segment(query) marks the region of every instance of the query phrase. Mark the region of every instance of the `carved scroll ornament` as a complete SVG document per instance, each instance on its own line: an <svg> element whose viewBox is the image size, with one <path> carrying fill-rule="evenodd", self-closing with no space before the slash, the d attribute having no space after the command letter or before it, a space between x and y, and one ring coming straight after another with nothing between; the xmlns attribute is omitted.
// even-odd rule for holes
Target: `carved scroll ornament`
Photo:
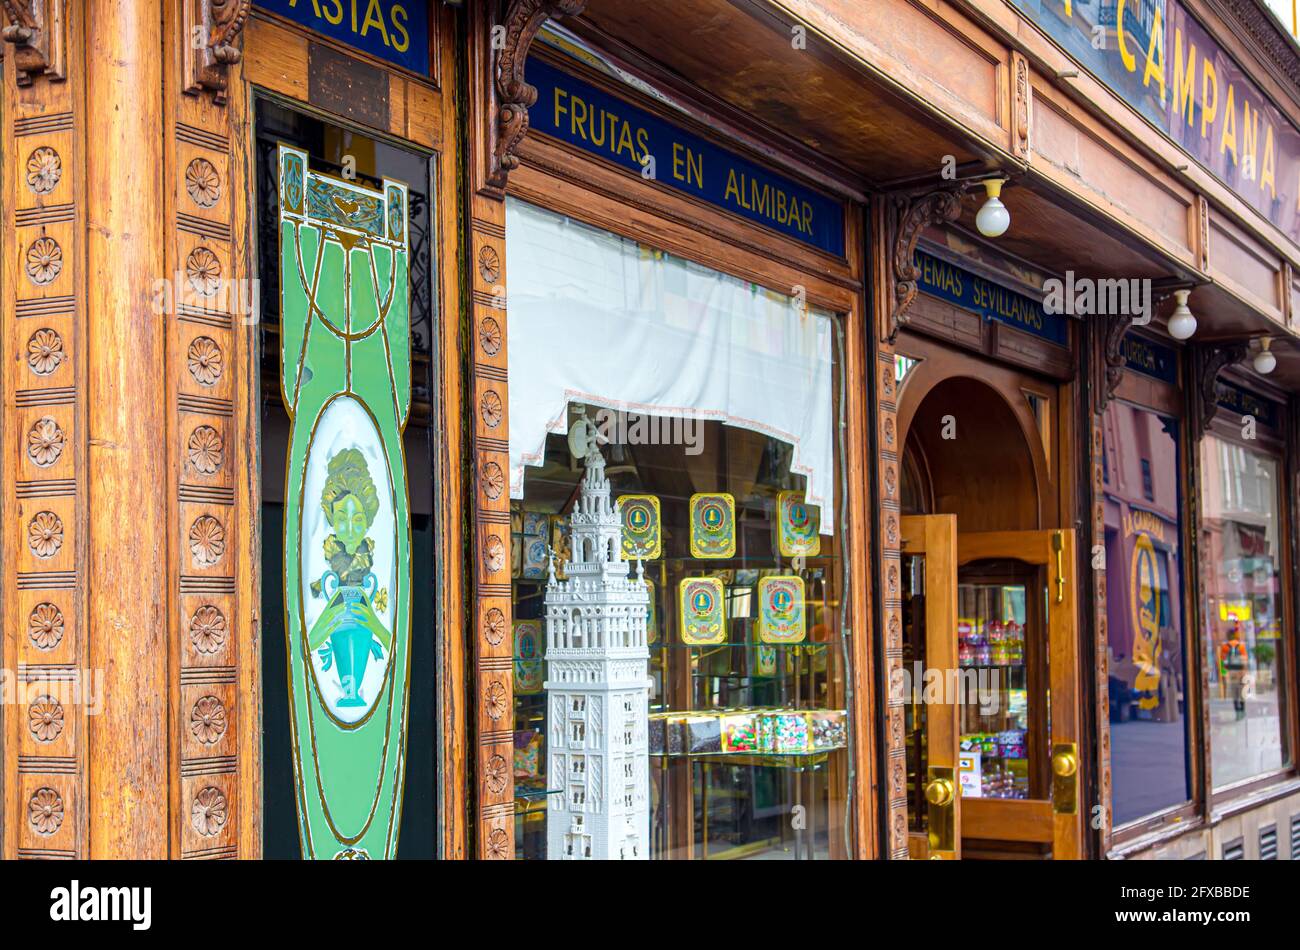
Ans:
<svg viewBox="0 0 1300 950"><path fill-rule="evenodd" d="M1102 372L1094 385L1095 411L1103 415L1110 400L1114 395L1123 377L1125 366L1124 341L1128 331L1134 323L1135 316L1131 314L1113 314L1097 318L1105 322L1098 325L1101 334L1099 358L1097 364Z"/></svg>
<svg viewBox="0 0 1300 950"><path fill-rule="evenodd" d="M891 256L891 268L894 286L892 304L885 330L885 337L890 344L894 343L898 330L907 323L907 311L917 295L920 275L914 257L919 237L927 226L950 223L960 216L965 185L958 185L917 196L899 196L894 199L895 231Z"/></svg>
<svg viewBox="0 0 1300 950"><path fill-rule="evenodd" d="M1196 434L1198 439L1206 433L1218 410L1217 382L1221 371L1231 365L1244 361L1249 353L1248 343L1208 344L1198 349L1196 363L1196 402L1194 407L1196 418Z"/></svg>
<svg viewBox="0 0 1300 950"><path fill-rule="evenodd" d="M4 41L13 45L13 60L18 86L28 86L36 77L47 76L55 81L65 79L64 54L66 46L67 14L64 0L0 0L3 4L7 21L3 30Z"/></svg>
<svg viewBox="0 0 1300 950"><path fill-rule="evenodd" d="M185 46L185 90L190 93L209 92L219 104L226 102L229 67L239 62L242 57L240 49L235 45L247 21L251 6L251 0L186 0L184 7L185 23L185 35L191 39Z"/></svg>
<svg viewBox="0 0 1300 950"><path fill-rule="evenodd" d="M498 48L495 66L495 92L497 100L496 139L488 182L495 187L504 188L508 173L519 165L516 149L529 129L528 109L537 102L537 88L526 82L524 74L527 57L536 34L548 19L581 14L586 5L586 0L511 0L503 26L504 33L498 45L496 37L499 28L494 28L493 45Z"/></svg>

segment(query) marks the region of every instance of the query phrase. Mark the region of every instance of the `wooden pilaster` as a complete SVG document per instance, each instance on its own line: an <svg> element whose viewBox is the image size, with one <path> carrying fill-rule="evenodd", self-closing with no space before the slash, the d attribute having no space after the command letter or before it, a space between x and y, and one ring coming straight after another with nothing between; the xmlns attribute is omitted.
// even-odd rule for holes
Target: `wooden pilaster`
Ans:
<svg viewBox="0 0 1300 950"><path fill-rule="evenodd" d="M0 553L5 669L18 669L24 703L4 710L5 857L153 858L257 853L253 810L239 810L240 784L256 789L257 748L251 700L237 698L236 682L254 677L250 607L236 592L251 590L249 483L236 477L231 453L247 441L249 330L233 317L252 292L238 283L246 273L241 208L249 183L232 134L234 105L220 103L211 85L238 76L236 40L249 3L169 0L162 9L123 0L89 0L84 5L42 0L35 30L24 32L23 70L6 69L2 131L6 153L21 158L4 166L4 245L23 249L6 257L0 314L5 435ZM185 81L183 52L202 36L221 50L198 51L209 85Z"/></svg>
<svg viewBox="0 0 1300 950"><path fill-rule="evenodd" d="M483 859L513 859L514 851L512 607L511 595L505 263L505 208L501 189L488 182L493 154L488 130L495 121L494 56L490 44L491 4L478 5L469 13L470 129L476 144L469 197L470 235L467 264L471 289L469 339L471 361L468 394L472 427L473 594L473 682L476 735L474 782L477 817L473 855Z"/></svg>
<svg viewBox="0 0 1300 950"><path fill-rule="evenodd" d="M88 462L88 371L90 366L87 311L86 56L49 56L52 49L84 51L86 21L81 7L46 2L39 20L24 6L18 19L7 13L4 25L25 30L23 41L6 47L2 114L3 166L3 303L0 312L0 378L3 382L3 466L0 470L0 580L5 688L14 692L0 707L3 724L3 857L90 857L87 799L88 717L96 696L108 703L89 661L90 476ZM126 558L144 535L129 522L120 533ZM102 602L95 614L108 614L112 631L132 622L137 614L106 611Z"/></svg>
<svg viewBox="0 0 1300 950"><path fill-rule="evenodd" d="M910 259L910 247L904 259L896 247L902 219L887 199L876 199L872 205L871 228L874 299L876 322L876 360L873 370L875 391L876 459L879 512L878 536L880 573L875 579L881 602L884 695L881 704L885 712L884 763L887 839L879 848L882 855L895 860L909 857L908 840L906 747L904 698L889 687L901 670L903 654L901 579L901 514L899 478L902 449L898 438L894 338L899 325L896 308L903 295L898 292L894 272L894 260Z"/></svg>
<svg viewBox="0 0 1300 950"><path fill-rule="evenodd" d="M162 110L154 134L162 152L161 195L154 212L160 224L165 287L163 407L166 450L158 461L165 469L168 559L164 576L168 606L166 629L170 653L167 687L170 820L167 831L172 858L256 857L260 855L260 661L257 645L259 589L255 540L256 514L251 501L260 477L254 420L259 407L254 343L257 295L247 276L252 272L248 216L256 190L247 147L249 122L238 47L249 8L249 0L170 0L166 5Z"/></svg>
<svg viewBox="0 0 1300 950"><path fill-rule="evenodd" d="M164 430L164 324L152 311L154 283L162 273L162 141L159 132L161 100L161 23L154 9L126 0L90 0L86 5L86 235L87 487L88 534L86 555L87 625L90 667L103 675L104 709L88 719L90 857L166 858L168 851L164 817L167 813L167 596L166 467L159 449Z"/></svg>

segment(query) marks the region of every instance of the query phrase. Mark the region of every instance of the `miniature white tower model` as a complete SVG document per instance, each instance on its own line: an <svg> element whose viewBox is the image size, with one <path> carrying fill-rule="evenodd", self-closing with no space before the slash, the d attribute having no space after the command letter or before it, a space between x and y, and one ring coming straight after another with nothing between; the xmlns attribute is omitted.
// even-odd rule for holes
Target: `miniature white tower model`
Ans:
<svg viewBox="0 0 1300 950"><path fill-rule="evenodd" d="M547 859L635 860L649 858L648 761L648 702L647 593L640 561L634 578L621 555L621 517L618 504L612 500L603 458L594 435L585 444L585 472L570 520L571 560L564 565L565 581L557 580L553 557L545 598L547 680L544 685L549 697L548 778Z"/></svg>

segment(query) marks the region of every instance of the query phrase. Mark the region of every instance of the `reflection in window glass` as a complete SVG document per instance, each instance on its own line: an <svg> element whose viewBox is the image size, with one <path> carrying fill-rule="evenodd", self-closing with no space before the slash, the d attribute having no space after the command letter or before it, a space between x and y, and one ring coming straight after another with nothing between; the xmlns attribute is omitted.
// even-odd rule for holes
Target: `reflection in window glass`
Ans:
<svg viewBox="0 0 1300 950"><path fill-rule="evenodd" d="M838 858L847 857L848 678L842 620L846 563L838 518L840 368L834 319L789 299L516 201L507 212L510 468L514 630L516 843L518 857L544 859Z"/></svg>
<svg viewBox="0 0 1300 950"><path fill-rule="evenodd" d="M1282 686L1280 570L1279 465L1275 459L1217 437L1206 436L1201 449L1203 491L1200 542L1203 587L1206 593L1204 616L1209 682L1208 696L1212 776L1216 788L1233 784L1285 766L1288 758L1281 735Z"/></svg>
<svg viewBox="0 0 1300 950"><path fill-rule="evenodd" d="M1112 821L1117 827L1191 800L1188 764L1180 534L1179 453L1177 421L1114 400L1108 406L1104 422L1105 575L1107 599L1108 682L1112 775Z"/></svg>

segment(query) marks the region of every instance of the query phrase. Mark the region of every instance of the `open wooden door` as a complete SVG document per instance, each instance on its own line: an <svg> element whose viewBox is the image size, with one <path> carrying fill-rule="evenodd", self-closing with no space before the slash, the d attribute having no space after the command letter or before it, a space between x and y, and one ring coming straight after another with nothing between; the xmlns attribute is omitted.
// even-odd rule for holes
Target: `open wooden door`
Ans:
<svg viewBox="0 0 1300 950"><path fill-rule="evenodd" d="M907 697L908 761L910 804L909 852L913 858L954 859L960 857L961 802L958 786L958 743L960 718L957 692L950 688L954 680L947 672L957 670L957 525L955 515L940 515L902 517L902 564L904 616L904 667L910 692Z"/></svg>
<svg viewBox="0 0 1300 950"><path fill-rule="evenodd" d="M957 542L957 660L964 671L974 671L979 681L979 702L959 707L958 751L961 800L960 829L967 856L1074 859L1081 856L1083 814L1079 782L1077 580L1074 533L1070 529L959 534Z"/></svg>

